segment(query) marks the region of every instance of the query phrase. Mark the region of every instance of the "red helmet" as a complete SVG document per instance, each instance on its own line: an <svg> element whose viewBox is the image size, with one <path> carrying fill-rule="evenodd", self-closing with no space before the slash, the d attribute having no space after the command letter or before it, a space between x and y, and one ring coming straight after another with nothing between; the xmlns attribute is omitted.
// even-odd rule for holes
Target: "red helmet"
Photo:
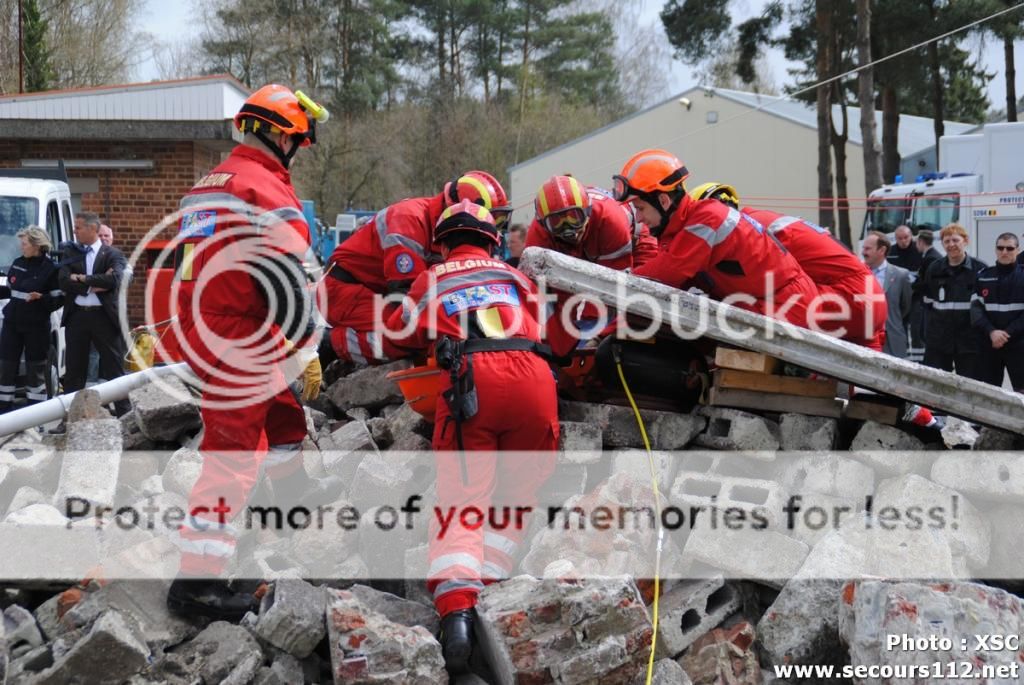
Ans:
<svg viewBox="0 0 1024 685"><path fill-rule="evenodd" d="M512 209L505 191L496 178L486 172L476 170L469 171L445 184L443 191L445 206L450 206L462 200L468 200L488 209L492 215L496 226L500 229L508 222Z"/></svg>
<svg viewBox="0 0 1024 685"><path fill-rule="evenodd" d="M470 200L465 199L449 206L442 213L435 227L433 239L433 243L440 243L453 234L459 232L471 231L486 236L496 245L500 245L500 237L493 218L487 208Z"/></svg>
<svg viewBox="0 0 1024 685"><path fill-rule="evenodd" d="M553 176L544 183L538 192L535 202L536 218L556 240L571 244L579 244L585 235L591 211L591 201L587 188L572 176Z"/></svg>

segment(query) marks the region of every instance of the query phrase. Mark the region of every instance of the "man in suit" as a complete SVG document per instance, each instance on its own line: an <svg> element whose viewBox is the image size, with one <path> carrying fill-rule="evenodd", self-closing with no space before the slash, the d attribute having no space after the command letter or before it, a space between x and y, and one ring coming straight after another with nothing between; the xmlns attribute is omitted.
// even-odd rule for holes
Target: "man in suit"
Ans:
<svg viewBox="0 0 1024 685"><path fill-rule="evenodd" d="M75 218L75 231L76 243L64 246L59 273L59 284L65 295L62 324L65 328L66 352L66 372L64 380L64 392L69 393L85 388L90 346L95 346L100 356L100 377L110 380L123 375L123 365L126 352L126 343L121 333L118 312L118 295L126 264L125 256L116 248L104 244L99 238L100 220L93 212L79 212ZM115 411L119 416L130 408L127 400L115 402ZM63 424L53 431L62 432Z"/></svg>
<svg viewBox="0 0 1024 685"><path fill-rule="evenodd" d="M873 230L862 242L862 256L866 264L872 271L885 293L888 312L885 329L886 335L883 352L901 358L907 357L908 339L907 326L911 310L912 294L910 271L886 260L891 246L885 234Z"/></svg>

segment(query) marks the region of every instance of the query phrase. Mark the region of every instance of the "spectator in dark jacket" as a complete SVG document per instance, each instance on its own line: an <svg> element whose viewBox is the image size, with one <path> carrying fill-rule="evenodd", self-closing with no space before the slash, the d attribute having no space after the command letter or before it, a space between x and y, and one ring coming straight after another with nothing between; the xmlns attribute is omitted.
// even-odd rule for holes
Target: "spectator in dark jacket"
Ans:
<svg viewBox="0 0 1024 685"><path fill-rule="evenodd" d="M980 349L979 337L971 325L971 303L976 291L976 275L988 265L967 255L968 236L965 229L957 224L949 224L939 233L947 257L933 261L914 285L922 297L925 308L925 347L924 364L972 378L979 378L978 366Z"/></svg>
<svg viewBox="0 0 1024 685"><path fill-rule="evenodd" d="M12 264L7 274L7 285L0 287L0 298L10 298L3 311L3 325L0 331L0 412L8 411L12 407L21 357L25 354L26 368L25 388L27 403L32 404L47 399L45 379L47 371L51 329L50 314L62 305L62 294L58 287L58 269L48 255L51 245L47 232L37 226L30 226L17 233L22 253Z"/></svg>
<svg viewBox="0 0 1024 685"><path fill-rule="evenodd" d="M1018 238L1012 233L1004 233L996 239L996 264L979 273L977 279L977 291L972 302L971 313L972 324L982 337L981 346L983 353L980 359L979 372L981 379L996 385L1002 386L1004 370L1009 372L1012 387L1019 392L1024 392L1024 269L1017 264L1019 245Z"/></svg>
<svg viewBox="0 0 1024 685"><path fill-rule="evenodd" d="M900 225L894 232L890 250L886 258L888 262L914 273L921 268L922 256L914 243L914 238L910 228L905 225Z"/></svg>
<svg viewBox="0 0 1024 685"><path fill-rule="evenodd" d="M920 291L915 289L912 302L910 322L910 343L907 358L918 362L923 362L925 344L924 337L924 323L925 309ZM916 240L916 247L922 257L919 271L911 273L912 282L920 278L931 263L942 256L940 252L933 247L934 237L932 231L923 228L918 234Z"/></svg>

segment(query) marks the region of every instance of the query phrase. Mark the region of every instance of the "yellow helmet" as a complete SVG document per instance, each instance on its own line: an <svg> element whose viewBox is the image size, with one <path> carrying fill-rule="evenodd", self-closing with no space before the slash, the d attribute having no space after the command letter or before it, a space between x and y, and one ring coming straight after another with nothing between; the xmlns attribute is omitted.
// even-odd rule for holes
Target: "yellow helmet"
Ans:
<svg viewBox="0 0 1024 685"><path fill-rule="evenodd" d="M697 201L710 198L716 199L735 208L739 207L740 199L737 192L733 186L727 184L716 182L709 182L696 187L691 193L691 198Z"/></svg>

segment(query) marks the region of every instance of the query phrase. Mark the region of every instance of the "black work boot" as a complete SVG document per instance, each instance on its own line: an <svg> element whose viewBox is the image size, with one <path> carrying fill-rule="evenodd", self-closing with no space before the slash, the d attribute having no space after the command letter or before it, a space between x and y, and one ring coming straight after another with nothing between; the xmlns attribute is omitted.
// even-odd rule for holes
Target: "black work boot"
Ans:
<svg viewBox="0 0 1024 685"><path fill-rule="evenodd" d="M234 592L230 590L226 581L215 579L201 579L178 576L171 584L167 598L168 609L173 613L186 617L198 615L231 622L239 622L247 612L258 610L258 602L251 594Z"/></svg>
<svg viewBox="0 0 1024 685"><path fill-rule="evenodd" d="M337 476L331 475L316 479L310 479L304 468L299 468L293 473L285 477L271 480L274 493L275 504L293 506L301 505L307 507L331 504L337 501L343 492L345 483L342 479Z"/></svg>
<svg viewBox="0 0 1024 685"><path fill-rule="evenodd" d="M463 674L469 672L469 664L473 649L473 633L475 618L475 613L473 609L453 611L441 619L441 628L439 637L447 670L453 675Z"/></svg>

